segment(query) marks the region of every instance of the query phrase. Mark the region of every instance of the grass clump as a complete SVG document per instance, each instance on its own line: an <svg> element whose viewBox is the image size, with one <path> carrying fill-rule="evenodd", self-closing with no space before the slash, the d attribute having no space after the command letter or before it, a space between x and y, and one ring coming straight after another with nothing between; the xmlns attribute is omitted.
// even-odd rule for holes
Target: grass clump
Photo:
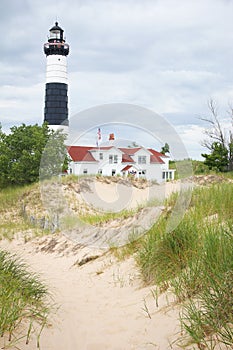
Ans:
<svg viewBox="0 0 233 350"><path fill-rule="evenodd" d="M0 227L0 239L6 239L11 240L15 238L18 234L23 236L26 231L27 237L30 230L30 237L41 235L47 232L38 224L43 215L44 218L45 215L40 197L39 184L35 183L30 185L20 186L11 186L4 189L0 189L0 214L1 218Z"/></svg>
<svg viewBox="0 0 233 350"><path fill-rule="evenodd" d="M137 211L136 209L128 210L126 209L119 212L101 212L94 214L89 214L79 215L79 218L82 222L87 223L93 225L100 225L107 222L118 219L126 219L133 216Z"/></svg>
<svg viewBox="0 0 233 350"><path fill-rule="evenodd" d="M233 187L231 183L223 183L206 187L196 188L193 193L190 207L178 227L171 232L166 232L166 224L169 213L165 214L152 228L148 233L138 251L137 259L145 283L156 283L161 290L171 288L175 294L178 301L182 302L181 323L183 328L186 332L185 344L192 342L196 343L200 349L213 349L218 343L233 349L233 225Z"/></svg>
<svg viewBox="0 0 233 350"><path fill-rule="evenodd" d="M0 250L0 333L2 337L8 337L9 342L16 343L18 339L25 338L26 345L29 342L31 334L36 327L37 331L37 345L39 348L39 337L42 330L46 324L49 310L47 298L48 296L48 291L45 285L41 282L37 276L28 272L26 265L10 254L6 251Z"/></svg>

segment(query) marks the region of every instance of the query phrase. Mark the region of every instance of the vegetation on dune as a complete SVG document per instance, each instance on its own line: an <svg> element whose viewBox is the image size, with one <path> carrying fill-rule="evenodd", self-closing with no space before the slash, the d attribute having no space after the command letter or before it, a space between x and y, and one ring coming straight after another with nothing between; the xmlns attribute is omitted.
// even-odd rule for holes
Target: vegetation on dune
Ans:
<svg viewBox="0 0 233 350"><path fill-rule="evenodd" d="M128 246L110 249L121 259L136 252L136 258L145 284L156 284L162 292L170 287L183 307L180 315L182 327L185 331L186 337L181 346L192 343L196 343L200 349L214 349L215 344L223 344L233 348L233 205L233 189L232 182L224 182L224 178L231 178L233 173L229 172L223 176L208 175L214 177L206 186L196 187L193 192L190 205L183 219L177 227L170 232L167 231L167 223L176 201L176 193L167 200L165 211L159 220L144 237L137 241L133 239ZM7 336L12 341L20 337L21 325L28 324L28 330L23 335L28 341L35 324L39 328L38 335L46 323L48 312L46 301L48 294L47 290L37 277L27 272L26 266L7 253L0 251L0 330L2 335ZM21 209L26 205L31 206L36 214L42 211L42 203L40 198L39 183L18 187L11 186L0 190L0 214L3 219L0 224L0 236L13 237L14 233L32 227L26 220ZM100 213L96 211L84 210L82 206L82 212L73 210L82 221L95 225L107 224L110 220L126 219L138 212L141 208L133 210L125 210L119 213ZM79 193L78 182L79 178L73 176L61 177L59 184L66 189L65 194L72 205L72 210L75 205L74 197ZM203 174L192 178L204 179L206 174L211 174L207 164L197 161L192 161L194 174ZM170 163L184 174L189 162L184 160ZM6 171L0 179L0 185L9 184ZM124 180L117 178L99 178L107 183ZM146 187L145 182L131 182L131 185ZM44 171L43 177L47 178L52 173ZM10 183L16 184L25 182L17 182L11 178ZM53 174L57 174L57 168L51 170ZM50 157L45 157L44 161L46 166L46 160L50 161ZM158 203L151 203L147 205L158 205ZM4 159L0 157L0 164ZM2 140L6 137L1 134ZM40 175L37 174L33 181Z"/></svg>
<svg viewBox="0 0 233 350"><path fill-rule="evenodd" d="M44 233L40 227L34 225L30 220L30 215L35 216L41 217L44 213L40 197L39 184L29 184L31 185L19 186L11 186L4 189L0 189L0 214L1 218L0 227L0 239L6 238L7 239L12 240L16 234L21 232L25 239L29 239L28 234L33 236L40 235ZM26 210L28 214L25 213Z"/></svg>
<svg viewBox="0 0 233 350"><path fill-rule="evenodd" d="M29 341L32 333L36 332L37 340L37 345L39 348L39 343L40 333L46 324L49 311L48 300L48 292L46 287L37 276L29 272L26 265L5 251L0 250L0 333L6 343L5 346L16 346L18 340L25 338L26 345Z"/></svg>
<svg viewBox="0 0 233 350"><path fill-rule="evenodd" d="M187 335L186 343L193 342L197 344L200 349L214 349L214 344L224 343L232 349L233 343L233 235L233 188L232 183L213 184L208 187L199 187L194 190L190 207L180 225L171 232L166 232L166 220L170 213L165 213L158 223L153 226L137 249L137 260L145 283L157 284L161 291L171 288L177 297L178 302L183 303L183 309L181 313L181 324ZM174 199L167 204L171 206Z"/></svg>
<svg viewBox="0 0 233 350"><path fill-rule="evenodd" d="M32 183L38 181L40 168L43 170L43 177L61 174L63 164L65 168L67 165L66 149L64 145L65 135L59 131L55 132L50 129L46 123L41 126L35 125L27 125L23 124L20 126L12 126L10 134L5 134L1 129L1 124L0 127L0 166L1 170L0 175L0 188L13 185L23 185ZM43 164L40 163L42 159Z"/></svg>

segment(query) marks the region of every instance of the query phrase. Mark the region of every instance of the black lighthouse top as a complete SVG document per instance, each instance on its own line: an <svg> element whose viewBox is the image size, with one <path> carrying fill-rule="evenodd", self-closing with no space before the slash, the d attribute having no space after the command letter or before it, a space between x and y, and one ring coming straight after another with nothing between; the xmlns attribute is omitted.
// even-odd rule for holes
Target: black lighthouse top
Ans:
<svg viewBox="0 0 233 350"><path fill-rule="evenodd" d="M58 24L58 22L55 22L55 24L49 31L49 33L48 42L44 44L44 52L46 56L51 55L60 55L67 56L69 53L69 45L65 43L64 35L64 31Z"/></svg>

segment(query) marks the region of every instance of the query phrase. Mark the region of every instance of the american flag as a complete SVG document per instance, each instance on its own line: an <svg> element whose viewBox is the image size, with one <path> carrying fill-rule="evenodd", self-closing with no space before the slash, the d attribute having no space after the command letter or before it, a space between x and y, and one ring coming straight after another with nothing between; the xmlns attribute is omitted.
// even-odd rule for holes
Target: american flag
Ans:
<svg viewBox="0 0 233 350"><path fill-rule="evenodd" d="M102 137L101 136L101 130L102 129L98 128L97 133L97 147L99 145L99 141L100 142Z"/></svg>

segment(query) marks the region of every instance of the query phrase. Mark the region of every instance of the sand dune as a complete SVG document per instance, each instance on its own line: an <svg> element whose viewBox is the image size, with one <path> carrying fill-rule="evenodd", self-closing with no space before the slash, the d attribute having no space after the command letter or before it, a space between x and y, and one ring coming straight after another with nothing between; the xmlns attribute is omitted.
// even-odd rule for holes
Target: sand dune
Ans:
<svg viewBox="0 0 233 350"><path fill-rule="evenodd" d="M167 293L158 297L158 305L153 293L154 287L143 287L139 272L132 257L124 261L120 262L105 249L87 247L82 249L77 242L69 241L64 235L56 236L51 236L46 237L31 241L25 244L23 240L15 239L12 243L1 241L1 247L16 253L26 261L33 271L39 273L48 286L53 296L54 301L58 308L56 312L52 314L50 321L51 325L43 330L40 341L41 350L127 350L180 349L179 345L173 342L180 337L179 316L179 306L174 303L173 295ZM163 200L174 191L180 189L180 184L176 183L142 189L132 189L128 208L134 207L155 196L161 195ZM103 191L103 185L95 183L97 193L101 194L104 202L113 201L114 185L110 184L112 189ZM36 350L36 341L35 336L27 346L22 341L19 345L20 349ZM94 191L89 191L89 202ZM4 339L0 339L2 347ZM147 198L149 193L151 198Z"/></svg>
<svg viewBox="0 0 233 350"><path fill-rule="evenodd" d="M173 296L168 294L160 296L157 308L156 301L152 294L153 287L143 287L140 278L139 273L132 258L119 262L110 254L105 255L96 260L79 267L75 264L79 254L68 257L59 257L56 253L51 254L39 252L35 253L35 248L30 242L23 246L15 243L4 243L4 247L11 251L15 251L31 266L32 270L38 272L49 286L55 301L59 307L51 320L51 326L43 331L40 342L42 350L103 350L107 349L120 350L169 349L169 344L179 337L179 307L172 304ZM28 349L32 350L36 349L36 342L33 338L29 345L20 344L22 350ZM179 349L179 347L173 345L173 349Z"/></svg>

